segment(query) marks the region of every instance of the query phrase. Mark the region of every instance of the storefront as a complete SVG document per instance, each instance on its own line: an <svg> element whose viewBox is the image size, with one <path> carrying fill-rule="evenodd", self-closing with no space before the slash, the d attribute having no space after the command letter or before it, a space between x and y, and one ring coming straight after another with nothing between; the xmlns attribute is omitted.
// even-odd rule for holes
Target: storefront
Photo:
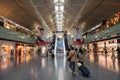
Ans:
<svg viewBox="0 0 120 80"><path fill-rule="evenodd" d="M1 40L0 41L0 57L6 57L4 56L9 57L13 56L14 57L15 56L16 57L20 55L22 57L23 57L27 54L33 54L34 52L34 46L35 45L22 43L9 41ZM22 53L18 54L20 50L20 52Z"/></svg>
<svg viewBox="0 0 120 80"><path fill-rule="evenodd" d="M30 61L34 56L34 45L30 44L22 43L16 43L16 49L15 54L15 58L17 62L16 61L17 64L21 63L25 63L23 62L28 61L26 62Z"/></svg>
<svg viewBox="0 0 120 80"><path fill-rule="evenodd" d="M113 40L109 40L98 42L97 41L98 49L99 54L100 53L107 54L112 54L110 53L115 52L115 54L118 46L118 44L117 39L111 39Z"/></svg>
<svg viewBox="0 0 120 80"><path fill-rule="evenodd" d="M9 57L13 55L14 55L15 47L15 42L8 41L0 40L0 53L1 57L5 56L3 57Z"/></svg>
<svg viewBox="0 0 120 80"><path fill-rule="evenodd" d="M25 48L24 53L26 56L30 56L30 58L34 57L34 45L26 44L25 45L25 46L24 50Z"/></svg>
<svg viewBox="0 0 120 80"><path fill-rule="evenodd" d="M15 56L19 56L18 55L22 57L24 54L24 44L22 43L16 43L15 46L16 51L15 52Z"/></svg>
<svg viewBox="0 0 120 80"><path fill-rule="evenodd" d="M87 49L89 52L93 52L93 47L94 49L93 43L91 43L86 47L89 49Z"/></svg>

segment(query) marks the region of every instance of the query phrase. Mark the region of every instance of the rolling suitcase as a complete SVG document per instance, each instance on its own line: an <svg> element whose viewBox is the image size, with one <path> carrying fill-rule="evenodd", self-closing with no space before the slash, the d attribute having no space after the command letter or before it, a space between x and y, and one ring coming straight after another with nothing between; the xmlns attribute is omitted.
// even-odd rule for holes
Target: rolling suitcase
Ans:
<svg viewBox="0 0 120 80"><path fill-rule="evenodd" d="M90 74L90 72L87 67L83 66L81 66L80 65L79 70L81 70L81 72L82 72L84 76L89 76Z"/></svg>
<svg viewBox="0 0 120 80"><path fill-rule="evenodd" d="M78 62L77 64L79 69L82 73L84 76L89 76L90 74L90 72L87 67L85 67L83 62Z"/></svg>

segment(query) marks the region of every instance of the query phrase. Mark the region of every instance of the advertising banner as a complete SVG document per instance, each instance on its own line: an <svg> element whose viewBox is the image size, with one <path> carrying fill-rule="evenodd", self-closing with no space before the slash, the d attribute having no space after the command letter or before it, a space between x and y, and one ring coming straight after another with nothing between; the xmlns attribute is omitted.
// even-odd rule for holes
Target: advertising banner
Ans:
<svg viewBox="0 0 120 80"><path fill-rule="evenodd" d="M47 32L46 28L43 26L44 27L39 27L37 28L38 40L40 42L46 42Z"/></svg>
<svg viewBox="0 0 120 80"><path fill-rule="evenodd" d="M82 41L82 31L81 27L77 26L73 27L73 28L72 32L73 30L72 34L73 32L73 37L74 41Z"/></svg>

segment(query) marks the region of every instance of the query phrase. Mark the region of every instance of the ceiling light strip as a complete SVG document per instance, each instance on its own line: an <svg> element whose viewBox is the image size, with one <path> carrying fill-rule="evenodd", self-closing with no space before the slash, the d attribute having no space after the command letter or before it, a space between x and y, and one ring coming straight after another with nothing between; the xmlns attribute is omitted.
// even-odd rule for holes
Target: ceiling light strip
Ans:
<svg viewBox="0 0 120 80"><path fill-rule="evenodd" d="M56 17L55 16L56 20L56 25L58 30L61 31L62 29L63 24L63 20L64 14L63 16L64 8L64 4L63 6L64 0L54 0L55 5L55 9Z"/></svg>

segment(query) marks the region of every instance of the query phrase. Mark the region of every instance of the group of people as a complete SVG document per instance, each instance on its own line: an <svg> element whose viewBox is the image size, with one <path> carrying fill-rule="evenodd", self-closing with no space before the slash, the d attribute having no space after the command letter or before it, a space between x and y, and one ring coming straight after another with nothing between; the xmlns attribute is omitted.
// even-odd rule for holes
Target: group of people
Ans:
<svg viewBox="0 0 120 80"><path fill-rule="evenodd" d="M75 75L75 65L78 60L81 60L82 62L82 59L80 55L84 53L83 52L81 48L80 47L79 52L77 48L75 50L72 46L68 52L67 58L69 61L69 66L72 71L72 74Z"/></svg>
<svg viewBox="0 0 120 80"><path fill-rule="evenodd" d="M117 47L116 52L117 50L117 56L115 56L115 51L113 47L112 49L112 54L111 58L113 59L117 58L120 59L120 47Z"/></svg>

